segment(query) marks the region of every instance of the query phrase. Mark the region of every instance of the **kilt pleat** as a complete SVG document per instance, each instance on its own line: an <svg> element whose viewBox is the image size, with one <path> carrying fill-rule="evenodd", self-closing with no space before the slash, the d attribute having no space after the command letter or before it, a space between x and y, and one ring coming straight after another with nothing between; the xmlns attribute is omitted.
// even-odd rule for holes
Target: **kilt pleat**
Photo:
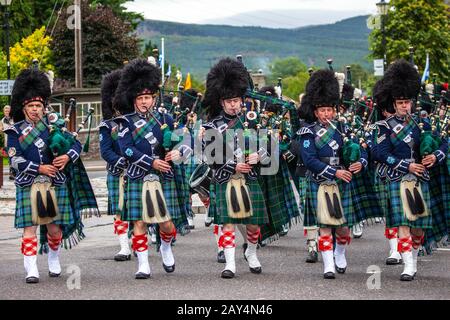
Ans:
<svg viewBox="0 0 450 320"><path fill-rule="evenodd" d="M108 206L107 215L120 215L123 213L122 212L119 207L119 186L120 176L113 176L112 174L108 173L107 178L108 200Z"/></svg>

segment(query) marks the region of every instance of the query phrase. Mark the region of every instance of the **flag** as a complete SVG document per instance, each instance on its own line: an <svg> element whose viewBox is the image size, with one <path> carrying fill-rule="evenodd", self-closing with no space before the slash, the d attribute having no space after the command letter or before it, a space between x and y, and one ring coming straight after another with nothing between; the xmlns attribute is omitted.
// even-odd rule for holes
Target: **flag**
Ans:
<svg viewBox="0 0 450 320"><path fill-rule="evenodd" d="M166 73L166 77L169 78L170 78L171 74L171 66L169 63L168 69Z"/></svg>
<svg viewBox="0 0 450 320"><path fill-rule="evenodd" d="M430 68L429 63L429 55L427 52L426 60L426 64L425 68L424 73L421 80L421 84L424 84L429 78L430 73L429 66Z"/></svg>
<svg viewBox="0 0 450 320"><path fill-rule="evenodd" d="M189 72L187 75L185 84L184 89L187 90L192 88L191 77Z"/></svg>

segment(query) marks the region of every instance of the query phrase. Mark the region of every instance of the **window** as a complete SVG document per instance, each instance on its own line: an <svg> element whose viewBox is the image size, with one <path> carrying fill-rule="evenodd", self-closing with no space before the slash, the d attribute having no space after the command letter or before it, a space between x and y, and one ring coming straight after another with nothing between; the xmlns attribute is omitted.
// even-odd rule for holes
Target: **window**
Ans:
<svg viewBox="0 0 450 320"><path fill-rule="evenodd" d="M90 119L91 123L91 129L95 129L100 123L102 118L101 102L87 102L85 103L77 103L76 123L77 127L76 130L78 130L78 126L84 121L86 120L86 116L88 115L89 109L90 107L94 109L94 111ZM89 127L89 122L86 122L82 130L87 130Z"/></svg>
<svg viewBox="0 0 450 320"><path fill-rule="evenodd" d="M64 117L66 116L63 114L64 110L64 108L63 108L61 103L53 103L49 104L52 109L56 112L61 114L63 118Z"/></svg>

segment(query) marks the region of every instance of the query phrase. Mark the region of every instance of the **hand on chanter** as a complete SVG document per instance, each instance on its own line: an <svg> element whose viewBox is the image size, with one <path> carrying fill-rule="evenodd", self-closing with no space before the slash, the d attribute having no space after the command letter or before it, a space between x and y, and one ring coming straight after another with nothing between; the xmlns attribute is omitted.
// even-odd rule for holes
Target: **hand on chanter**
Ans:
<svg viewBox="0 0 450 320"><path fill-rule="evenodd" d="M351 182L352 178L352 173L350 171L344 170L337 170L336 173L336 178L340 179L348 183Z"/></svg>
<svg viewBox="0 0 450 320"><path fill-rule="evenodd" d="M241 173L245 174L250 172L252 168L252 166L246 163L238 163L235 170L237 173Z"/></svg>

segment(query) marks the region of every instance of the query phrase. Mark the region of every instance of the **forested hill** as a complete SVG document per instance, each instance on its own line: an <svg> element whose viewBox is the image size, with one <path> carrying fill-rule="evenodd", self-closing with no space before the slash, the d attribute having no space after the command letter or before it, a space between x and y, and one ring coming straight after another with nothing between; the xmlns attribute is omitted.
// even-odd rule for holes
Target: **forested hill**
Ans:
<svg viewBox="0 0 450 320"><path fill-rule="evenodd" d="M199 77L204 77L212 65L221 57L239 54L243 55L244 62L249 69L262 69L267 71L267 65L275 58L281 58L291 56L296 56L309 66L313 65L326 67L326 59L333 58L336 67L357 63L369 68L367 57L369 53L368 46L368 36L370 32L366 25L367 16L359 16L330 24L304 27L295 29L275 29L259 27L240 27L216 25L205 25L187 24L150 20L143 21L138 28L138 36L146 41L150 40L159 46L161 37L165 38L166 59L182 68L184 72L190 72Z"/></svg>

